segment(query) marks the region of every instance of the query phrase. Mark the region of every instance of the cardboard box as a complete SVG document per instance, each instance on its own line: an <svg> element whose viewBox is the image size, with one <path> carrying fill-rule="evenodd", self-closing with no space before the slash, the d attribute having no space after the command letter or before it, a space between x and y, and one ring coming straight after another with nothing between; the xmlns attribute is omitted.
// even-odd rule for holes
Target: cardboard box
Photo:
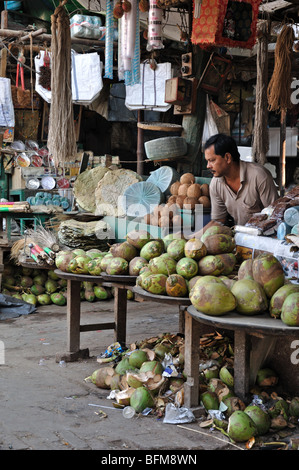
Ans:
<svg viewBox="0 0 299 470"><path fill-rule="evenodd" d="M12 177L11 189L14 190L25 189L25 181L22 175L22 169L20 168L14 168L13 172Z"/></svg>

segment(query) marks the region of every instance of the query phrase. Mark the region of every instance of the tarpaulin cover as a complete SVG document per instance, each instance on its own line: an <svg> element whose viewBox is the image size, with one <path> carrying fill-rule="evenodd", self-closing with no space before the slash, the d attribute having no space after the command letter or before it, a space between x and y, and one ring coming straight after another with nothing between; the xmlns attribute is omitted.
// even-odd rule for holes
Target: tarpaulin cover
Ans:
<svg viewBox="0 0 299 470"><path fill-rule="evenodd" d="M238 47L251 49L254 46L256 38L256 29L259 6L262 0L202 0L200 11L197 18L193 17L192 35L191 39L192 43L204 46L217 45L217 46Z"/></svg>
<svg viewBox="0 0 299 470"><path fill-rule="evenodd" d="M32 313L36 311L36 307L35 306L17 298L2 294L0 294L0 320L4 320L18 317L22 315L27 315Z"/></svg>

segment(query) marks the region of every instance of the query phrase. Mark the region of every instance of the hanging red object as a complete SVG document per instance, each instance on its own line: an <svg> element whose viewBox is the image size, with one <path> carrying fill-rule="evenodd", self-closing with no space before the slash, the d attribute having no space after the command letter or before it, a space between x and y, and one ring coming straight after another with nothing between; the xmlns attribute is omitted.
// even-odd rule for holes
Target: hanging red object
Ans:
<svg viewBox="0 0 299 470"><path fill-rule="evenodd" d="M192 43L201 46L215 46L238 47L251 49L254 45L256 40L256 30L259 6L262 0L194 0L192 35L191 39Z"/></svg>

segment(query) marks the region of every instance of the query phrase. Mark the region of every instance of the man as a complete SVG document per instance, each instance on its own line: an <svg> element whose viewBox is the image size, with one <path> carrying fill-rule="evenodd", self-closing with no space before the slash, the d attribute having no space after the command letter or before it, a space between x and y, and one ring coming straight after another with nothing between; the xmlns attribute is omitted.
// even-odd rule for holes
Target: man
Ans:
<svg viewBox="0 0 299 470"><path fill-rule="evenodd" d="M238 225L245 225L254 213L259 213L264 208L272 204L279 196L271 174L265 167L257 163L253 163L241 161L236 142L232 137L222 134L218 134L209 138L205 144L205 158L207 163L207 167L213 175L210 185L211 213L211 221L204 227L204 231L210 226L217 223L227 224L229 217L233 219L233 224Z"/></svg>

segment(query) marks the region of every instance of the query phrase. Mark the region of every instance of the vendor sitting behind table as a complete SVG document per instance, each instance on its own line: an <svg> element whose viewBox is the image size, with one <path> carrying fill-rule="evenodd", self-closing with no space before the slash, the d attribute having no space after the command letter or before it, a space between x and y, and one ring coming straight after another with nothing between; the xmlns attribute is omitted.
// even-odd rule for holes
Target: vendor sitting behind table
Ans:
<svg viewBox="0 0 299 470"><path fill-rule="evenodd" d="M232 137L222 134L217 134L209 138L205 144L205 158L207 163L207 167L213 175L209 188L210 192L211 206L211 220L202 230L203 232L209 227L218 223L227 224L229 217L233 219L233 224L238 225L245 225L254 213L259 213L264 208L272 204L279 196L271 174L265 167L257 163L245 162L240 159L240 155L235 141ZM192 236L198 236L198 232Z"/></svg>

